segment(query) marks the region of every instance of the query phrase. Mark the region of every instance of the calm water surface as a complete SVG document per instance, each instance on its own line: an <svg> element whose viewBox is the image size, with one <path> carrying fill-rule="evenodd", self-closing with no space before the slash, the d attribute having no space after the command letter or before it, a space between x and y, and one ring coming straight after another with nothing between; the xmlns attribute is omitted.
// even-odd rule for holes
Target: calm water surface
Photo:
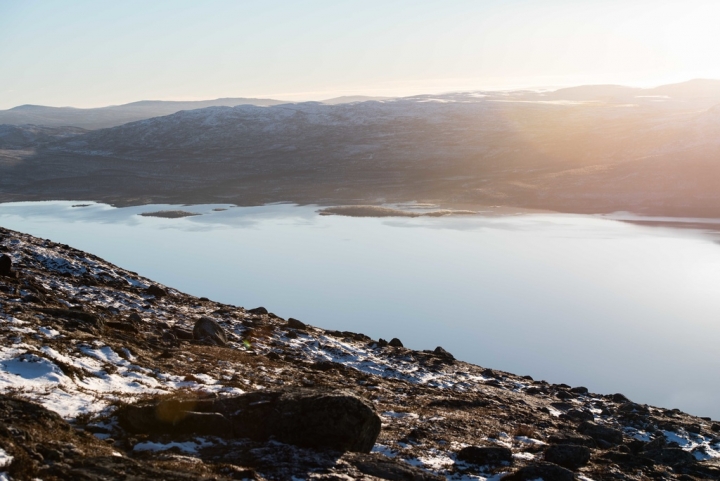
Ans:
<svg viewBox="0 0 720 481"><path fill-rule="evenodd" d="M593 216L551 214L492 217L420 218L353 218L316 215L317 208L279 205L212 211L220 205L181 207L204 215L179 219L141 217L136 214L178 206L146 206L117 209L103 204L72 208L76 202L0 203L0 225L81 248L157 281L195 295L246 307L265 306L284 318L292 316L321 327L362 332L374 338L400 338L408 348L431 349L441 345L462 360L558 383L584 386L601 393L622 392L635 401L685 410L694 414L720 418L720 248L713 230L641 226Z"/></svg>

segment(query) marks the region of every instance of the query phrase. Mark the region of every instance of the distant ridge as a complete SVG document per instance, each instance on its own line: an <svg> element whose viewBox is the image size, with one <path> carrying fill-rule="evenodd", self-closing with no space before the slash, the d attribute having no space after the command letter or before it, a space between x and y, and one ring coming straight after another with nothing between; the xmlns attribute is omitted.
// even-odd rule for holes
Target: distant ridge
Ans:
<svg viewBox="0 0 720 481"><path fill-rule="evenodd" d="M349 103L369 101L377 101L388 100L394 97L368 96L357 95L355 96L343 96L327 99L322 101L323 104L329 105L333 105Z"/></svg>
<svg viewBox="0 0 720 481"><path fill-rule="evenodd" d="M273 99L257 98L220 98L212 100L181 101L142 100L120 105L95 108L53 107L31 104L20 105L6 110L0 110L0 124L15 125L33 125L49 127L75 127L90 130L114 127L131 122L169 115L185 110L193 110L211 107L233 107L244 105L265 107L299 103ZM499 92L493 91L479 91L474 94L482 94L470 100L505 100L510 99L530 101L608 102L614 104L657 103L664 102L666 107L674 108L707 109L720 102L720 80L708 79L694 79L689 81L649 88L641 88L618 85L584 85L565 88L543 93L521 90ZM324 105L335 105L399 99L394 97L356 95L335 97L314 103ZM432 95L420 95L404 98L431 101L441 99L452 100L463 93Z"/></svg>
<svg viewBox="0 0 720 481"><path fill-rule="evenodd" d="M210 107L221 106L233 107L240 105L269 106L282 104L288 102L271 99L240 98L220 98L220 99L196 101L170 101L144 100L121 105L87 109L71 107L53 107L29 104L22 105L6 110L0 110L0 124L17 125L35 124L50 127L62 127L69 126L92 130L96 129L112 127L135 121L172 114L182 110L191 110Z"/></svg>

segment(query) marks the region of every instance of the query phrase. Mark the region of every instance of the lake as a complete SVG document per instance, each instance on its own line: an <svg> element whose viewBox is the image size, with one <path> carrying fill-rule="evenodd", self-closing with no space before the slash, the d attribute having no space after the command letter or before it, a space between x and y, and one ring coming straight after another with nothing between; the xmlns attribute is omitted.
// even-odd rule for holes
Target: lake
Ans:
<svg viewBox="0 0 720 481"><path fill-rule="evenodd" d="M678 219L660 219L662 226L640 225L621 220L644 220L629 215L609 217L556 214L481 215L431 218L358 218L317 215L317 206L271 205L256 207L234 207L225 205L113 207L96 203L74 208L79 202L0 203L0 225L75 246L164 284L195 295L250 308L262 305L284 318L293 317L319 327L364 333L376 339L399 337L407 348L432 349L440 345L462 360L556 383L582 385L599 394L621 392L633 400L720 419L720 261L717 224L697 219L688 229L668 226ZM139 216L144 212L179 209L203 215L174 219Z"/></svg>

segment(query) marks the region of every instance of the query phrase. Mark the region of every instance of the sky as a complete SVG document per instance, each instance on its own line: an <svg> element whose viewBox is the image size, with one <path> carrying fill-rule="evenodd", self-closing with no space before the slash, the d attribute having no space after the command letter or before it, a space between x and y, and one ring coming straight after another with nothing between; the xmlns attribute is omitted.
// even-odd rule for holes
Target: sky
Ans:
<svg viewBox="0 0 720 481"><path fill-rule="evenodd" d="M347 95L396 96L453 91L566 86L593 83L651 86L697 78L720 78L720 0L411 0L352 1L332 0L206 0L200 1L0 0L0 110L28 103L55 106L96 107L142 100L195 100L228 97L261 97L288 100L318 100Z"/></svg>

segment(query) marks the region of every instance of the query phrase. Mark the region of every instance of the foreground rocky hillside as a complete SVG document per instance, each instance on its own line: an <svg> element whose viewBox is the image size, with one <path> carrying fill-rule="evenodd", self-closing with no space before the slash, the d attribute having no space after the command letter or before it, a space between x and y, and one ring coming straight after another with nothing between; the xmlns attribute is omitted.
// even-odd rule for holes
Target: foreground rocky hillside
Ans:
<svg viewBox="0 0 720 481"><path fill-rule="evenodd" d="M284 479L491 480L720 479L720 424L675 410L637 404L620 394L594 394L579 386L559 385L461 362L437 345L420 352L404 348L400 339L375 340L358 333L332 331L295 319L282 319L263 308L245 309L181 293L68 246L0 228L0 467L0 479L169 479ZM512 339L498 339L512 349Z"/></svg>

